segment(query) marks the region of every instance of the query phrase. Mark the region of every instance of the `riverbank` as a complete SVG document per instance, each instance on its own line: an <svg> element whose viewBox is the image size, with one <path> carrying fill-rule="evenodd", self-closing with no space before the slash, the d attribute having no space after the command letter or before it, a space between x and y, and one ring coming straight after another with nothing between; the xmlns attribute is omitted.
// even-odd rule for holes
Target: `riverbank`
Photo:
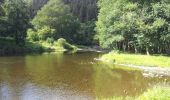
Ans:
<svg viewBox="0 0 170 100"><path fill-rule="evenodd" d="M111 53L106 54L101 57L101 60L107 62L114 64L119 64L130 65L141 66L156 67L166 68L170 68L170 57L166 56L159 55L157 56L153 56L155 55L151 56L146 55L134 54L126 54L113 52L109 52Z"/></svg>
<svg viewBox="0 0 170 100"><path fill-rule="evenodd" d="M19 55L31 53L35 53L52 52L59 52L70 51L75 52L79 49L77 47L69 43L64 39L61 39L63 38L56 40L58 41L35 41L37 42L27 41L26 40L25 45L21 46L16 44L14 39L12 38L0 38L0 56L13 55Z"/></svg>
<svg viewBox="0 0 170 100"><path fill-rule="evenodd" d="M169 77L170 75L170 57L166 56L152 56L131 54L124 54L112 52L108 53L110 54L106 54L102 56L99 60L107 63L110 68L112 69L119 68L117 69L132 70L139 70L143 72L143 76L148 77L162 77L166 76ZM116 67L117 66L119 67Z"/></svg>
<svg viewBox="0 0 170 100"><path fill-rule="evenodd" d="M96 45L92 46L87 46L77 45L78 49L78 52L94 52L101 53L108 52L108 50L103 49L99 46Z"/></svg>

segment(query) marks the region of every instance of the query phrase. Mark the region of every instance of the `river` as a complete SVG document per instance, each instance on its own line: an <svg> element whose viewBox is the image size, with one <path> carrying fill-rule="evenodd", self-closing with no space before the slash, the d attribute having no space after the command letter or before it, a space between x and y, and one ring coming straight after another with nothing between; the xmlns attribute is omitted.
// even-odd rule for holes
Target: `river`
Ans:
<svg viewBox="0 0 170 100"><path fill-rule="evenodd" d="M61 53L56 53L36 55L15 56L5 57L0 57L0 100L93 100L99 97L107 98L115 96L136 96L141 94L151 87L155 85L169 84L170 80L170 77L145 77L142 71L127 70L121 69L117 67L115 69L111 69L105 64L99 61L93 59L100 57L101 53L87 52L85 53L70 54L68 53L63 54Z"/></svg>

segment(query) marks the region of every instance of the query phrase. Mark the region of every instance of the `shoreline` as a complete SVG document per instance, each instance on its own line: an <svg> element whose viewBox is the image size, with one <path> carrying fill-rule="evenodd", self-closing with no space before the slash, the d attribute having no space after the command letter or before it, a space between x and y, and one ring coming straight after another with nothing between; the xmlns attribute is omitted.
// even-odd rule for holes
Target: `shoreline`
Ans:
<svg viewBox="0 0 170 100"><path fill-rule="evenodd" d="M159 55L161 56L152 56L142 55L138 55L132 54L134 55L128 54L119 54L111 52L112 53L106 54L105 54L98 59L97 60L104 62L110 65L116 65L120 66L125 67L125 69L129 68L142 70L143 71L143 75L147 77L149 76L152 77L162 77L166 76L170 77L170 67L169 65L170 61L170 57L166 57ZM162 67L161 65L162 63Z"/></svg>
<svg viewBox="0 0 170 100"><path fill-rule="evenodd" d="M104 61L100 59L94 59L96 60L104 62L111 65L119 65L117 66L127 67L124 69L129 68L134 68L134 70L138 69L142 71L143 71L143 75L147 77L149 76L152 77L162 77L167 76L165 77L170 77L170 68L155 67L144 66L140 66L131 64L124 64L112 63L105 61Z"/></svg>

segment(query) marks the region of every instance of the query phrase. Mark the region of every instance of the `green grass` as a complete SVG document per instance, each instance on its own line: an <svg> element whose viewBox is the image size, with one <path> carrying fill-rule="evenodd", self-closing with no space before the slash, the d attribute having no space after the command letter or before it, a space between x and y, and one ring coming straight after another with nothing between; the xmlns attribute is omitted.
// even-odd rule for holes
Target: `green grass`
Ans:
<svg viewBox="0 0 170 100"><path fill-rule="evenodd" d="M170 57L166 56L158 55L160 56L150 56L146 55L134 54L125 54L119 53L111 52L108 54L106 54L101 57L101 60L107 62L111 63L124 64L129 64L141 66L157 67L170 67Z"/></svg>
<svg viewBox="0 0 170 100"><path fill-rule="evenodd" d="M152 89L148 89L147 91L140 95L136 97L127 97L129 96L125 97L118 97L104 98L97 98L97 100L170 100L170 87L164 87L158 86L160 87L155 87Z"/></svg>

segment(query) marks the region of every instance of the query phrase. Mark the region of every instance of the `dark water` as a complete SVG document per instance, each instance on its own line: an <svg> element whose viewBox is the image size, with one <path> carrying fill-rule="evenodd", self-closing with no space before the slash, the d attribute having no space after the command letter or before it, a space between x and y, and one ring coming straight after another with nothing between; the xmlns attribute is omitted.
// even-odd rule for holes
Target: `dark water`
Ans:
<svg viewBox="0 0 170 100"><path fill-rule="evenodd" d="M158 85L166 83L170 81L170 78L166 77L147 77L147 78L143 76L142 72L138 71L131 71L119 69L115 69L111 70L106 65L94 60L94 58L98 58L101 54L93 53L81 53L77 54L54 54L32 55L27 56L7 57L0 57L0 100L94 100L95 98L102 97L107 98L115 96L136 96L141 94L149 88L155 85Z"/></svg>

